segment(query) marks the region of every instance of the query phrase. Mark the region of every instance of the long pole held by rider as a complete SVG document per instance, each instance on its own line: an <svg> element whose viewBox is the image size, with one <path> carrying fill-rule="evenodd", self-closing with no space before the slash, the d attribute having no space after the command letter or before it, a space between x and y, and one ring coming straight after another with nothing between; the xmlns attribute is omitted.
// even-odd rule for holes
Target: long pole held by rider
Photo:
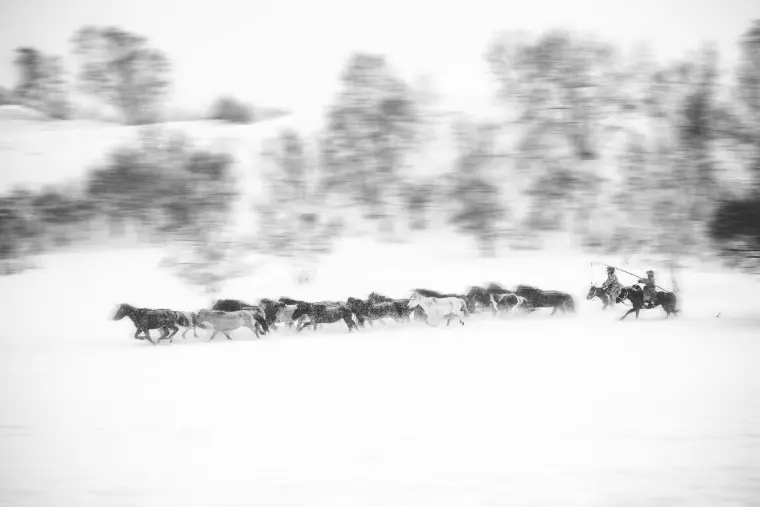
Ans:
<svg viewBox="0 0 760 507"><path fill-rule="evenodd" d="M605 266L614 268L615 270L623 272L635 277L640 280L645 278L615 266L609 265L605 263L594 261L592 261L592 264L596 264L603 265ZM655 285L655 287L659 288L664 291L668 293L667 289L664 288L658 285Z"/></svg>

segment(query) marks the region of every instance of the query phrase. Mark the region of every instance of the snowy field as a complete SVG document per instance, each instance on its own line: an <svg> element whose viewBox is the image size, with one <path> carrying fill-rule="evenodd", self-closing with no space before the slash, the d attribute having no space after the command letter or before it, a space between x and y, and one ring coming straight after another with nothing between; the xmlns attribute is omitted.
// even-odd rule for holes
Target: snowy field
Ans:
<svg viewBox="0 0 760 507"><path fill-rule="evenodd" d="M224 288L223 296L249 299L283 296L308 299L363 297L372 290L402 297L414 286L461 292L467 285L498 281L508 286L524 283L571 292L577 299L578 315L548 317L548 311L503 320L476 314L462 327L388 324L350 334L343 324L328 325L320 332L283 330L258 340L244 328L209 342L207 332L155 346L133 339L131 322L109 320L118 303L189 310L209 305L208 299L156 267L162 254L154 250L75 252L39 259L40 269L0 279L3 325L0 353L0 506L348 506L739 506L760 505L760 309L757 278L724 272L711 265L694 263L678 273L684 315L666 321L660 309L618 322L624 307L602 312L600 303L585 301L590 275L588 256L542 252L507 253L494 260L477 259L462 240L430 238L416 245L379 245L366 241L348 242L321 263L310 285L297 285L286 262L269 261ZM637 273L656 268L660 285L671 286L663 267L633 259L624 268ZM595 282L603 281L603 268L595 268ZM595 259L620 265L621 259Z"/></svg>

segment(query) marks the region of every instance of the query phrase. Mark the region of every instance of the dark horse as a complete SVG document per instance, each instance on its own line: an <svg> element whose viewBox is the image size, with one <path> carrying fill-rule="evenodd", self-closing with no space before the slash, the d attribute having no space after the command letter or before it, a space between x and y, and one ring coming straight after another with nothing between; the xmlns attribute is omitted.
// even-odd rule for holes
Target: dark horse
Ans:
<svg viewBox="0 0 760 507"><path fill-rule="evenodd" d="M164 339L170 339L179 331L178 322L180 313L172 310L164 309L157 309L137 308L127 304L120 304L112 320L118 321L125 317L130 318L136 327L134 338L139 339L146 339L155 345L160 341ZM150 329L160 329L161 335L156 342L150 336ZM141 332L144 333L144 337L139 336Z"/></svg>
<svg viewBox="0 0 760 507"><path fill-rule="evenodd" d="M309 317L309 321L296 328L299 332L310 323L316 331L318 324L330 324L342 320L347 324L350 333L354 329L358 329L357 325L352 318L352 311L346 304L308 303L299 303L292 315L292 319L296 321L301 317L305 315Z"/></svg>
<svg viewBox="0 0 760 507"><path fill-rule="evenodd" d="M668 319L671 314L678 316L679 310L677 308L677 300L676 295L672 292L657 291L652 301L651 307L644 306L644 298L642 289L639 286L635 285L630 287L623 287L619 295L616 300L617 304L627 299L633 306L620 319L621 321L627 317L630 313L635 312L637 320L641 309L652 309L661 306L666 313Z"/></svg>
<svg viewBox="0 0 760 507"><path fill-rule="evenodd" d="M551 315L554 315L558 309L564 312L575 312L575 306L573 298L568 294L558 291L545 291L529 286L523 285L519 285L514 293L526 299L526 305L529 309L544 308L553 308Z"/></svg>
<svg viewBox="0 0 760 507"><path fill-rule="evenodd" d="M393 303L406 321L410 321L413 316L414 320L425 320L426 318L423 308L417 307L412 309L408 308L409 298L393 299L375 292L373 292L368 296L367 303L371 304L386 303Z"/></svg>
<svg viewBox="0 0 760 507"><path fill-rule="evenodd" d="M408 315L399 307L402 306L395 301L373 303L355 298L348 297L346 304L356 317L360 326L364 327L365 322L369 322L373 326L373 321L385 318L391 318L398 322L407 321Z"/></svg>
<svg viewBox="0 0 760 507"><path fill-rule="evenodd" d="M595 298L599 298L603 303L603 311L609 306L613 306L613 300L611 296L605 291L603 289L592 284L588 293L586 297L587 300L592 300Z"/></svg>
<svg viewBox="0 0 760 507"><path fill-rule="evenodd" d="M240 300L230 299L223 299L214 302L211 310L215 311L232 312L243 310L253 310L255 319L262 331L262 333L266 335L269 331L269 326L263 309L256 305L253 305Z"/></svg>
<svg viewBox="0 0 760 507"><path fill-rule="evenodd" d="M498 311L491 296L493 295L486 289L476 286L472 286L464 297L467 304L467 308L470 313L474 313L479 305L485 308L491 308L493 315L496 315Z"/></svg>

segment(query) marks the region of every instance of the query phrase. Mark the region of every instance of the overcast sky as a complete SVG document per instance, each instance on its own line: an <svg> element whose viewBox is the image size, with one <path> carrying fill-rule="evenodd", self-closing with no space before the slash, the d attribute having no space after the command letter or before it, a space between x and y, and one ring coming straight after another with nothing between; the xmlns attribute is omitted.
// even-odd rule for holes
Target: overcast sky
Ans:
<svg viewBox="0 0 760 507"><path fill-rule="evenodd" d="M63 54L69 68L75 63L68 43L74 30L85 24L115 24L144 35L169 55L175 65L173 103L198 108L220 93L229 92L259 104L304 109L322 106L333 94L340 68L351 49L382 50L405 76L431 75L437 89L453 104L476 105L488 98L490 85L482 55L487 42L498 29L515 29L535 32L557 26L591 31L628 47L645 41L658 58L677 57L708 39L719 44L724 65L736 60L738 39L754 18L760 18L760 0L530 0L509 2L505 0L374 0L79 0L0 0L0 85L12 86L16 79L12 50L19 45L31 45L49 53Z"/></svg>

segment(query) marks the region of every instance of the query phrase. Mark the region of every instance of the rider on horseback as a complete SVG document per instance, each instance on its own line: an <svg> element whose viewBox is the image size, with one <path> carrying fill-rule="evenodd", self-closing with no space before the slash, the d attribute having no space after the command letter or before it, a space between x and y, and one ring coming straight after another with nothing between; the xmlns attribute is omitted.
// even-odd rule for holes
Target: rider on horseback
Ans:
<svg viewBox="0 0 760 507"><path fill-rule="evenodd" d="M647 273L647 278L638 279L638 283L645 284L643 292L643 300L645 308L652 308L652 301L656 293L656 289L654 273L651 269Z"/></svg>
<svg viewBox="0 0 760 507"><path fill-rule="evenodd" d="M607 272L608 276L601 288L610 296L612 300L612 304L614 304L620 292L622 287L618 280L616 275L614 274L615 270L612 266L607 267Z"/></svg>

